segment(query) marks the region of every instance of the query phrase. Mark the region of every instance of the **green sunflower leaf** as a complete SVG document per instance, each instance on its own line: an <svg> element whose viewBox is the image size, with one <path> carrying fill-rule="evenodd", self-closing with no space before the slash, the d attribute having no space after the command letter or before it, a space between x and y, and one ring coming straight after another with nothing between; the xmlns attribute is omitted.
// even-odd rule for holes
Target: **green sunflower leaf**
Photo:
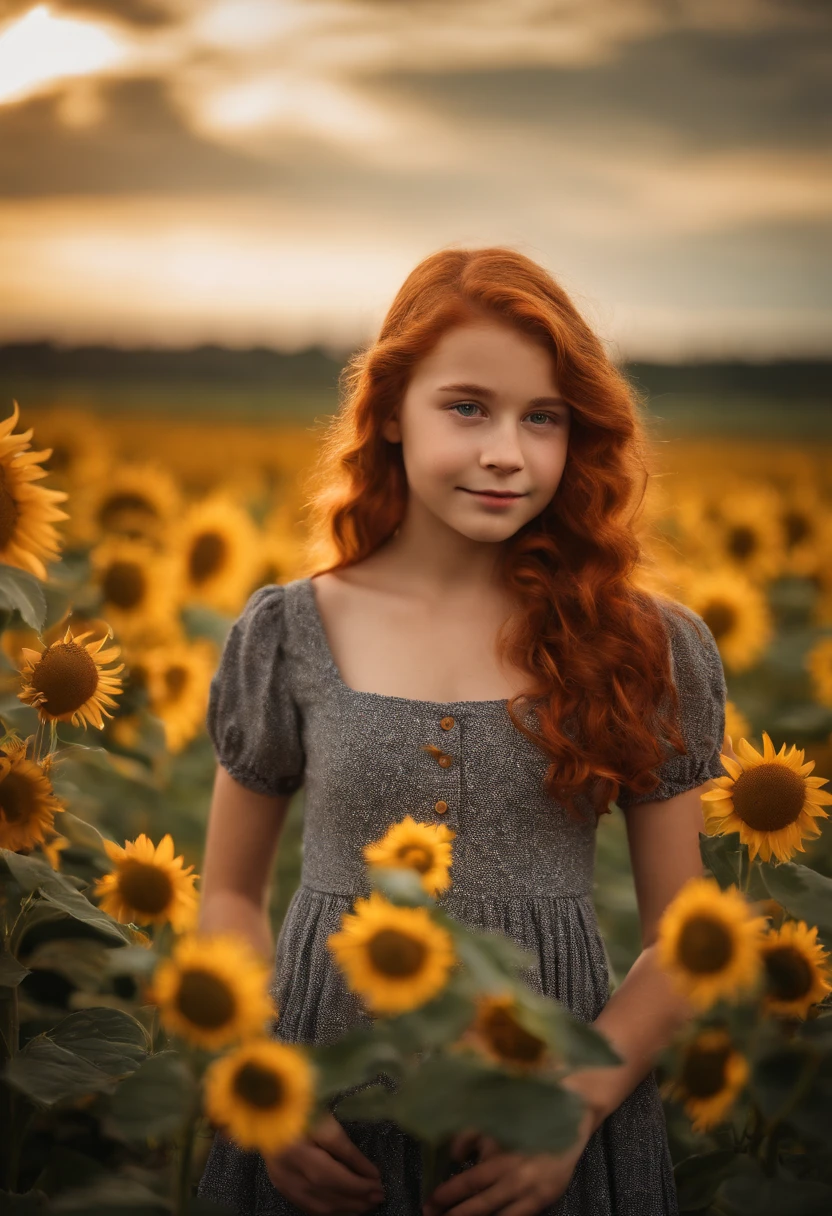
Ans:
<svg viewBox="0 0 832 1216"><path fill-rule="evenodd" d="M827 947L832 946L832 879L806 866L788 862L775 865L768 863L759 863L760 876L770 897L780 903L793 918L805 921L809 928L816 926Z"/></svg>
<svg viewBox="0 0 832 1216"><path fill-rule="evenodd" d="M54 871L47 863L31 856L25 856L2 848L0 857L22 890L27 894L37 890L43 898L68 915L94 928L107 938L122 942L130 939L129 931L93 904L62 873Z"/></svg>
<svg viewBox="0 0 832 1216"><path fill-rule="evenodd" d="M175 1051L163 1051L147 1058L142 1065L123 1081L110 1099L102 1123L105 1132L129 1143L144 1142L148 1137L159 1138L177 1133L195 1097L195 1084L192 1074L180 1056Z"/></svg>
<svg viewBox="0 0 832 1216"><path fill-rule="evenodd" d="M0 563L0 607L7 610L16 610L27 625L39 633L45 623L47 612L47 605L42 583L35 576L19 568Z"/></svg>

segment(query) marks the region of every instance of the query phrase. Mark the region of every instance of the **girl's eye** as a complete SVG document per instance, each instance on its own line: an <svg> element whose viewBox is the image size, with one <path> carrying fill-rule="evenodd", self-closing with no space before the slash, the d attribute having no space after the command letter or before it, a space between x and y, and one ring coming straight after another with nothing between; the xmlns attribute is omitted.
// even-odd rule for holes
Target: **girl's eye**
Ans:
<svg viewBox="0 0 832 1216"><path fill-rule="evenodd" d="M560 422L560 418L556 416L540 411L536 411L527 416L541 418L556 425ZM482 408L477 403L471 402L462 402L460 403L455 403L451 408L455 410L459 410L468 407L472 407L476 409ZM475 416L469 413L458 416L469 418Z"/></svg>

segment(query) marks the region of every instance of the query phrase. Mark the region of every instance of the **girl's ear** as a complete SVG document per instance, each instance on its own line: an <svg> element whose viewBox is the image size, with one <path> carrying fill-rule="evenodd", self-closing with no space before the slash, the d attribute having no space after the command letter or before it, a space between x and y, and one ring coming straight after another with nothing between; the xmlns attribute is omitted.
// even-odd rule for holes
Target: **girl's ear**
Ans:
<svg viewBox="0 0 832 1216"><path fill-rule="evenodd" d="M382 434L384 438L393 443L399 443L402 441L401 430L398 417L394 415L383 422L382 430Z"/></svg>

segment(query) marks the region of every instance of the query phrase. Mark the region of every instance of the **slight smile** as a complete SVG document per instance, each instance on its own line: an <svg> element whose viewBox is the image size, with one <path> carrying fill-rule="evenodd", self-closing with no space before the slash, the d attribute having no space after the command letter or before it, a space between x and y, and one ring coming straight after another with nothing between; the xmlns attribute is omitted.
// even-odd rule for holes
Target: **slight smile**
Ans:
<svg viewBox="0 0 832 1216"><path fill-rule="evenodd" d="M470 490L465 487L458 487L469 493L475 494L481 497L499 500L513 499L525 496L524 494L506 491L480 491Z"/></svg>

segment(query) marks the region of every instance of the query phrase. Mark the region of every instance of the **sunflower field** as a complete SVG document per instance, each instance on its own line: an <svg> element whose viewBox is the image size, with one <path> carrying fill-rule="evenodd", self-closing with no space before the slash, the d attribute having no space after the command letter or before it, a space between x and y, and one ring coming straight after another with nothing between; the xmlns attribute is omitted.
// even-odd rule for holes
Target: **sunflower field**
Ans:
<svg viewBox="0 0 832 1216"><path fill-rule="evenodd" d="M449 885L454 832L406 818L364 849L373 889L328 941L334 962L365 1005L367 1018L336 1045L308 1048L278 1042L267 1033L275 1008L268 964L241 938L198 931L199 873L215 763L205 727L208 690L228 628L256 587L306 575L300 482L317 451L313 429L103 416L68 407L25 414L16 406L0 424L0 1061L0 1207L11 1213L223 1213L196 1190L215 1128L266 1154L294 1141L346 1093L339 1110L354 1118L394 1117L422 1141L425 1183L447 1176L465 1126L524 1152L558 1151L574 1141L581 1108L569 1086L570 1072L616 1062L603 1038L524 984L525 953L507 938L476 933L444 916L433 897ZM719 645L730 690L722 775L704 795L703 877L687 883L663 915L658 946L661 966L699 1012L659 1064L681 1208L705 1216L811 1216L832 1206L832 971L832 848L825 773L832 771L832 462L824 446L689 438L662 447L643 518L643 585L669 592L703 616ZM599 826L595 895L614 984L641 949L622 815L615 810ZM270 913L275 937L299 876L304 791L298 791L282 834Z"/></svg>

